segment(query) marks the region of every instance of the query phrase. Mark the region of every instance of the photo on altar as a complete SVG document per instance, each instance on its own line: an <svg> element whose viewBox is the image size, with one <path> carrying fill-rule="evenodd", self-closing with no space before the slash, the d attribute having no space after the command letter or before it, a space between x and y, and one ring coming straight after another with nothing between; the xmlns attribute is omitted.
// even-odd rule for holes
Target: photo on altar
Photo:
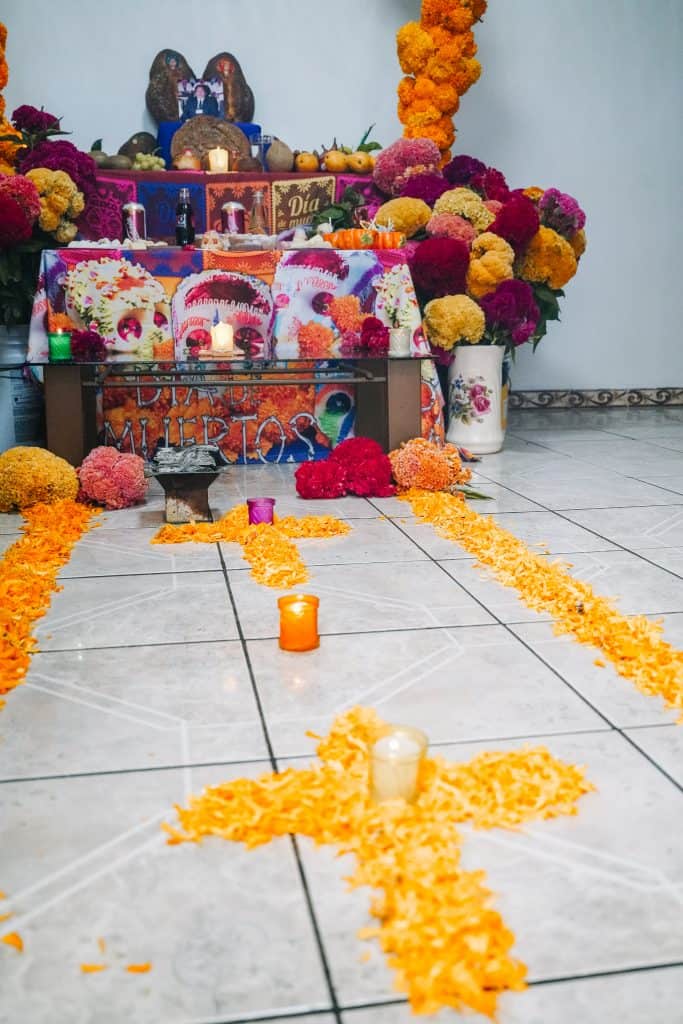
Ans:
<svg viewBox="0 0 683 1024"><path fill-rule="evenodd" d="M184 121L201 114L223 118L225 112L224 87L222 80L218 78L212 78L208 80L196 79L182 79L177 82L178 113L180 119Z"/></svg>

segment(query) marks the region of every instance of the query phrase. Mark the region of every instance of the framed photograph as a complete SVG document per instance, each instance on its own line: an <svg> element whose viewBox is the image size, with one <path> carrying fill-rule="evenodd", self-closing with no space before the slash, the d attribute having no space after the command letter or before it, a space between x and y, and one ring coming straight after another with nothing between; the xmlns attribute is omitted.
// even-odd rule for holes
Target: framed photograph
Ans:
<svg viewBox="0 0 683 1024"><path fill-rule="evenodd" d="M183 121L200 114L223 118L225 109L223 80L217 78L209 79L180 79L177 84L178 111L179 117Z"/></svg>

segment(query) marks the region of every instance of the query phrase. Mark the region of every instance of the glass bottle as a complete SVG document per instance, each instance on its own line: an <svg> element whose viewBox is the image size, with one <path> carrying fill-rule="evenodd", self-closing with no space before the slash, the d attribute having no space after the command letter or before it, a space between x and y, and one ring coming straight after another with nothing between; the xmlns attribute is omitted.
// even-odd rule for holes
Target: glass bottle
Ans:
<svg viewBox="0 0 683 1024"><path fill-rule="evenodd" d="M194 214L190 199L190 190L186 186L180 189L178 200L176 207L176 244L179 246L192 245L195 240Z"/></svg>
<svg viewBox="0 0 683 1024"><path fill-rule="evenodd" d="M261 190L255 190L249 220L249 230L250 234L259 235L266 235L269 233L264 202L264 192Z"/></svg>

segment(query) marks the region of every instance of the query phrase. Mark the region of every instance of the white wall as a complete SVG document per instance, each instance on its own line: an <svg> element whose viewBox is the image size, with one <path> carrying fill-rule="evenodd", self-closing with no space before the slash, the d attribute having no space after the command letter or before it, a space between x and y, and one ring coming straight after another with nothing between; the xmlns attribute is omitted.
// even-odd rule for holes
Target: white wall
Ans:
<svg viewBox="0 0 683 1024"><path fill-rule="evenodd" d="M476 29L484 74L466 97L456 118L458 151L474 154L503 169L512 185L554 185L577 196L588 214L589 249L567 290L562 323L554 325L536 355L523 351L514 373L516 387L539 388L683 385L682 301L680 224L681 100L678 60L683 48L683 4L678 0L552 0L491 0L485 22ZM385 144L398 135L395 89L399 76L393 37L396 27L418 14L419 0L136 0L110 2L74 0L5 0L10 81L6 94L10 111L22 101L44 106L63 116L75 142L85 148L99 136L112 151L137 129L152 127L143 102L149 66L158 48L178 47L199 75L209 57L223 48L235 52L256 95L256 119L295 147L315 147L336 137L352 145L373 120Z"/></svg>

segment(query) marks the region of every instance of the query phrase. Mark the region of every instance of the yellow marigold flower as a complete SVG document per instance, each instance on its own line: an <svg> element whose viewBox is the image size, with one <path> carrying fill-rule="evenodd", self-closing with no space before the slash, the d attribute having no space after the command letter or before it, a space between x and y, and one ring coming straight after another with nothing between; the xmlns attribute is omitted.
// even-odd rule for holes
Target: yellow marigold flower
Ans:
<svg viewBox="0 0 683 1024"><path fill-rule="evenodd" d="M61 244L67 244L74 239L77 233L77 227L71 220L61 220L57 228L54 232L54 236L57 242Z"/></svg>
<svg viewBox="0 0 683 1024"><path fill-rule="evenodd" d="M481 198L471 189L460 187L445 192L437 201L434 207L434 214L447 213L455 214L465 218L473 225L478 232L485 231L495 218L493 214L485 207Z"/></svg>
<svg viewBox="0 0 683 1024"><path fill-rule="evenodd" d="M25 176L31 180L41 195L46 194L51 185L53 172L46 168L35 168L27 172Z"/></svg>
<svg viewBox="0 0 683 1024"><path fill-rule="evenodd" d="M6 161L0 157L0 174L8 176L12 176L16 174L16 170L14 166Z"/></svg>
<svg viewBox="0 0 683 1024"><path fill-rule="evenodd" d="M537 203L543 195L546 190L542 188L537 186L533 186L527 188L523 190L523 194L529 198L534 202Z"/></svg>
<svg viewBox="0 0 683 1024"><path fill-rule="evenodd" d="M69 205L69 198L60 195L54 192L48 192L41 200L41 205L52 213L56 213L60 216L65 213Z"/></svg>
<svg viewBox="0 0 683 1024"><path fill-rule="evenodd" d="M9 512L23 509L40 502L51 503L63 498L75 500L78 492L79 484L75 469L63 459L42 448L26 446L9 449L0 455L0 512Z"/></svg>
<svg viewBox="0 0 683 1024"><path fill-rule="evenodd" d="M466 295L456 295L434 299L426 305L424 315L424 326L427 336L432 344L448 350L458 343L465 342L476 345L481 339L485 329L485 315L479 305Z"/></svg>
<svg viewBox="0 0 683 1024"><path fill-rule="evenodd" d="M393 229L403 233L408 239L425 227L431 216L431 211L428 205L422 200L408 197L400 197L391 200L381 206L376 212L375 221L379 226L386 227L392 225Z"/></svg>
<svg viewBox="0 0 683 1024"><path fill-rule="evenodd" d="M575 275L577 267L577 260L571 244L551 228L541 226L526 250L520 272L520 276L528 281L544 282L554 289L560 289Z"/></svg>
<svg viewBox="0 0 683 1024"><path fill-rule="evenodd" d="M69 211L69 215L74 218L78 217L83 211L85 206L85 202L83 193L77 190L70 203Z"/></svg>
<svg viewBox="0 0 683 1024"><path fill-rule="evenodd" d="M577 260L578 261L585 251L587 243L586 235L584 229L579 229L569 241Z"/></svg>
<svg viewBox="0 0 683 1024"><path fill-rule="evenodd" d="M434 51L434 44L430 36L421 25L415 22L409 22L401 27L397 34L398 59L401 67L405 74L415 74L422 70Z"/></svg>
<svg viewBox="0 0 683 1024"><path fill-rule="evenodd" d="M492 232L485 232L477 237L472 243L470 261L467 276L467 289L472 296L479 298L492 291L504 280L513 278L514 251L507 241Z"/></svg>
<svg viewBox="0 0 683 1024"><path fill-rule="evenodd" d="M39 217L39 225L41 229L51 234L56 229L59 224L61 217L60 213L53 211L41 200L41 213Z"/></svg>

